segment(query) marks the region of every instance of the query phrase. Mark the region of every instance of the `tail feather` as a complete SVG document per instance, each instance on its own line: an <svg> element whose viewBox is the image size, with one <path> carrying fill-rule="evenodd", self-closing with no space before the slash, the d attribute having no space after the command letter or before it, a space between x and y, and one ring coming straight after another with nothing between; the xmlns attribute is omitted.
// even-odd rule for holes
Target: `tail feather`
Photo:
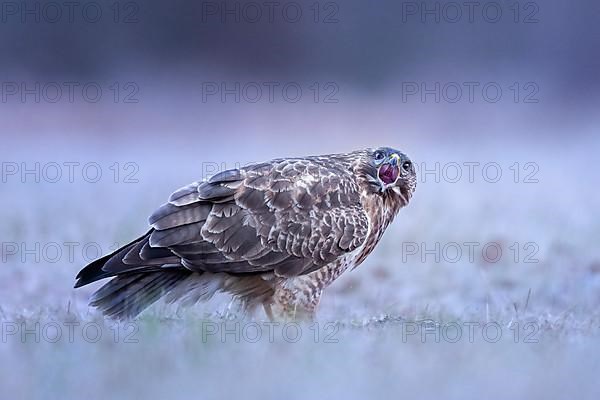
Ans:
<svg viewBox="0 0 600 400"><path fill-rule="evenodd" d="M96 307L106 316L118 319L126 319L135 317L145 309L172 290L192 273L191 271L181 270L166 270L161 271L138 273L133 273L121 275L114 278L94 293L90 305Z"/></svg>
<svg viewBox="0 0 600 400"><path fill-rule="evenodd" d="M138 238L109 254L90 263L79 272L76 277L76 282L74 286L76 288L83 286L96 281L102 279L116 275L116 272L110 268L111 264L118 264L123 266L123 259L127 253L140 242L146 241L152 231L151 230L144 235ZM129 266L130 271L131 270L139 269L146 266L140 265L135 266Z"/></svg>
<svg viewBox="0 0 600 400"><path fill-rule="evenodd" d="M121 275L117 278L113 279L107 283L111 284L105 284L92 294L89 301L90 305L92 305L98 301L109 296L116 296L118 292L125 288L134 284L135 282L140 280L144 275L140 273L128 274Z"/></svg>
<svg viewBox="0 0 600 400"><path fill-rule="evenodd" d="M175 287L189 276L193 272L182 267L178 258L167 249L151 248L147 245L152 229L144 235L118 249L112 253L92 262L80 271L76 278L75 288L106 278L115 277L91 295L90 305L96 307L106 316L118 319L124 319L134 317L162 297L172 291Z"/></svg>

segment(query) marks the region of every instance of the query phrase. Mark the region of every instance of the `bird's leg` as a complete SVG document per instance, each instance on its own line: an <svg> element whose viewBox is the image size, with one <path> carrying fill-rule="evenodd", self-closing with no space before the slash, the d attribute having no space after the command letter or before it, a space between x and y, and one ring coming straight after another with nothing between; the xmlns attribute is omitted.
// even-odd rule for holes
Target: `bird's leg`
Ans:
<svg viewBox="0 0 600 400"><path fill-rule="evenodd" d="M297 279L293 280L291 279L276 288L275 292L272 299L272 309L270 305L271 316L275 319L284 321L297 320L314 321L322 290L312 285L304 285L307 283Z"/></svg>
<svg viewBox="0 0 600 400"><path fill-rule="evenodd" d="M293 315L292 319L298 321L314 322L316 315L316 311L319 301L319 297L317 299L307 304L298 305L300 304L295 304L292 315Z"/></svg>

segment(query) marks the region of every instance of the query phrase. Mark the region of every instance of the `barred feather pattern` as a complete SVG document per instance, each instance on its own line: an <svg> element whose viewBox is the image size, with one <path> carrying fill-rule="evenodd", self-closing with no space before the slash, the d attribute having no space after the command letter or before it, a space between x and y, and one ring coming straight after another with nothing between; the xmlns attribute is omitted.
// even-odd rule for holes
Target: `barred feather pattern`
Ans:
<svg viewBox="0 0 600 400"><path fill-rule="evenodd" d="M225 292L239 298L249 310L263 304L268 315L297 315L299 309L306 315L313 316L323 290L343 272L360 264L373 249L401 207L407 205L417 184L413 166L392 185L383 186L378 176L377 150L367 149L350 153L298 158L278 159L218 173L205 181L192 183L174 192L167 203L157 209L149 218L150 230L144 235L118 250L86 266L77 276L76 288L106 277L115 277L94 294L91 303L107 315L116 318L131 318L160 298L187 306L210 299L216 292ZM389 154L397 154L396 159L409 160L403 153L384 147Z"/></svg>

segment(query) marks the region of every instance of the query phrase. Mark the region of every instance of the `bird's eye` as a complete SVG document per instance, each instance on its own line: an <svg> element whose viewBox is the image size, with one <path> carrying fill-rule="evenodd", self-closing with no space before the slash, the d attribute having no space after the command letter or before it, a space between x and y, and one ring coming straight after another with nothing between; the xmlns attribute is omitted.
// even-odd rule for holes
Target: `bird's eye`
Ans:
<svg viewBox="0 0 600 400"><path fill-rule="evenodd" d="M409 161L405 161L402 165L402 167L405 171L409 171L412 165L413 164Z"/></svg>
<svg viewBox="0 0 600 400"><path fill-rule="evenodd" d="M379 151L377 151L374 156L375 160L379 161L383 160L385 156L383 152Z"/></svg>

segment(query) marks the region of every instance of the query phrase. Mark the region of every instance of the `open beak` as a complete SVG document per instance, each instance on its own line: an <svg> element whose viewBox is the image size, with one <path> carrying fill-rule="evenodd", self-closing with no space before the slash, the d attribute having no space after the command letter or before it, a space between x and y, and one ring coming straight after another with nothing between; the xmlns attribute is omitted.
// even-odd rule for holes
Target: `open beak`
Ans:
<svg viewBox="0 0 600 400"><path fill-rule="evenodd" d="M380 166L378 172L378 176L381 181L386 185L390 185L396 182L400 172L399 163L400 159L399 155L394 153L387 158Z"/></svg>

